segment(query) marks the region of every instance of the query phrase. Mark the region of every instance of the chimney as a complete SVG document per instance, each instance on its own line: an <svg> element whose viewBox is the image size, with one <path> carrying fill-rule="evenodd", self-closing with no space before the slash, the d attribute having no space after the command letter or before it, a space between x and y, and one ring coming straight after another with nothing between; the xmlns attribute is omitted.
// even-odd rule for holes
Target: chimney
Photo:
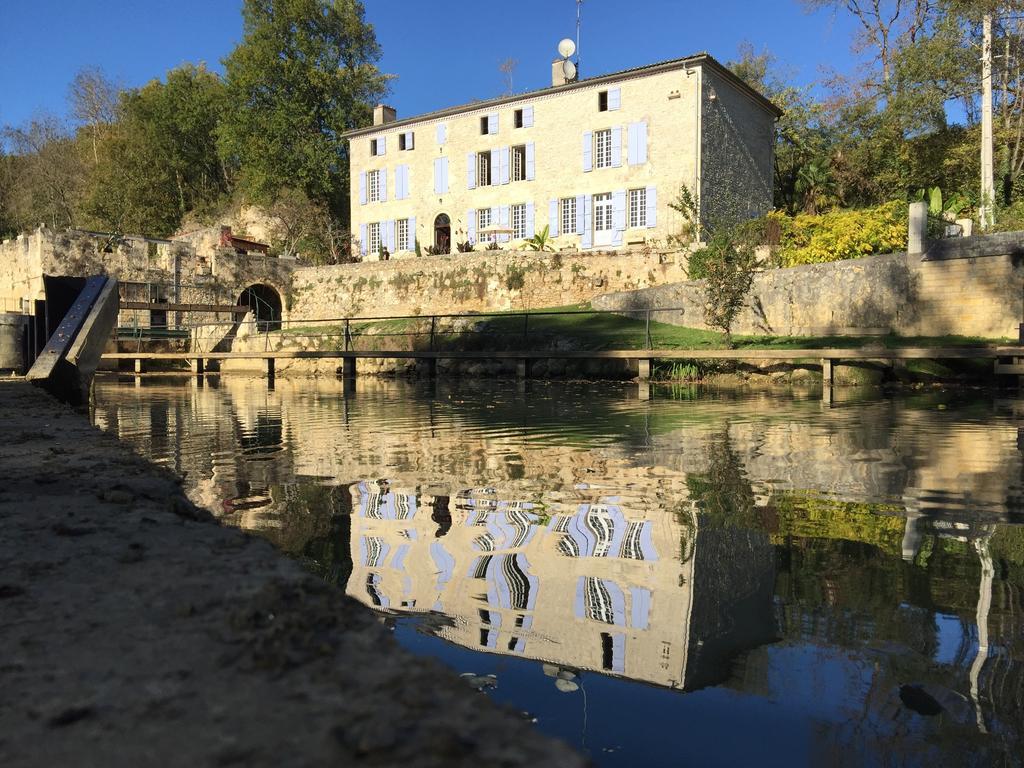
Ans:
<svg viewBox="0 0 1024 768"><path fill-rule="evenodd" d="M563 69L563 59L560 58L553 61L551 73L552 73L552 85L553 87L565 85L571 81L566 79Z"/></svg>
<svg viewBox="0 0 1024 768"><path fill-rule="evenodd" d="M373 125L383 125L387 123L394 122L397 118L397 113L394 108L383 104L379 104L374 107L373 120Z"/></svg>

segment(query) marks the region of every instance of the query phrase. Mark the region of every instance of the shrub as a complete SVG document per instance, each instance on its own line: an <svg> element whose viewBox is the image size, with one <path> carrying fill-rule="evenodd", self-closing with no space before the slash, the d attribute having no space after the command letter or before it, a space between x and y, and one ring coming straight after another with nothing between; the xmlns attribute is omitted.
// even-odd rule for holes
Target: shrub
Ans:
<svg viewBox="0 0 1024 768"><path fill-rule="evenodd" d="M872 208L849 210L836 210L820 215L801 214L791 217L779 212L773 212L751 225L761 227L760 240L768 245L777 236L776 263L780 266L787 267L857 258L877 253L897 252L907 248L907 204L902 201L895 201Z"/></svg>
<svg viewBox="0 0 1024 768"><path fill-rule="evenodd" d="M474 251L474 246L472 242L468 241L463 241L456 244L457 251L461 253L466 253Z"/></svg>

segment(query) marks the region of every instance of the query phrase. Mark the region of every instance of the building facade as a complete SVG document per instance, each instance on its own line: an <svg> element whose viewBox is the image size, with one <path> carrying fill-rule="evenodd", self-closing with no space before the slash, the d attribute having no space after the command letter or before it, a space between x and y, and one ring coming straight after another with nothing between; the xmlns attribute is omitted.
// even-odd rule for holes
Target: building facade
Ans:
<svg viewBox="0 0 1024 768"><path fill-rule="evenodd" d="M556 248L605 249L665 241L680 230L684 218L670 206L685 186L699 202L704 221L765 213L772 205L774 125L781 111L706 53L579 81L565 82L556 61L550 88L461 106L398 121L392 107L377 106L373 125L349 132L351 173L351 223L363 259L410 256L433 248L445 254L461 243L471 243L477 250L489 247L514 248L546 227Z"/></svg>

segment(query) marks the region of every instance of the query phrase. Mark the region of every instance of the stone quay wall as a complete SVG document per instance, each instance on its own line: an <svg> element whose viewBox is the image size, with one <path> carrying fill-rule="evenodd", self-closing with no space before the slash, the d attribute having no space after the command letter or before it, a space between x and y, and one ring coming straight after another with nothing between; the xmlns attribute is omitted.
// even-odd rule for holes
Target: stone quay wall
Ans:
<svg viewBox="0 0 1024 768"><path fill-rule="evenodd" d="M943 240L931 243L923 255L890 254L830 263L764 271L756 276L746 304L733 327L735 334L822 335L840 334L959 335L991 338L1018 337L1018 325L1024 320L1024 233L1017 232ZM706 329L703 288L701 281L687 281L644 289L609 293L593 299L595 309L628 310L669 307L680 309L655 315L659 322Z"/></svg>
<svg viewBox="0 0 1024 768"><path fill-rule="evenodd" d="M542 254L523 251L482 251L425 258L296 269L293 276L290 319L295 321L378 316L446 314L534 309L582 303L609 291L633 291L686 279L686 254L649 249L614 252L582 253L575 251Z"/></svg>
<svg viewBox="0 0 1024 768"><path fill-rule="evenodd" d="M56 231L41 227L35 231L0 243L0 311L15 312L32 311L32 301L44 298L43 276L83 276L106 274L119 280L122 301L234 305L247 287L256 284L269 285L282 296L285 313L294 262L261 255L245 255L219 250L199 252L189 243L130 236L113 240L107 235L74 230ZM229 315L208 313L180 313L174 324L191 325L231 320ZM117 323L121 326L149 326L150 313L144 310L122 310Z"/></svg>

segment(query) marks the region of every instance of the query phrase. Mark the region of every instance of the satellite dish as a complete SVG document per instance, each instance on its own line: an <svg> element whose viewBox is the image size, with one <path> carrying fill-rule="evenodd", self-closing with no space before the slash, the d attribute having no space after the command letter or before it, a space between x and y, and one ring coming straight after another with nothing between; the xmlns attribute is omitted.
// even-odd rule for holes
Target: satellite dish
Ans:
<svg viewBox="0 0 1024 768"><path fill-rule="evenodd" d="M575 78L577 73L577 69L574 63L570 60L566 59L562 64L562 70L566 81L573 81Z"/></svg>
<svg viewBox="0 0 1024 768"><path fill-rule="evenodd" d="M558 53L564 58L568 58L574 54L576 49L575 43L570 38L565 38L560 41L558 45Z"/></svg>

